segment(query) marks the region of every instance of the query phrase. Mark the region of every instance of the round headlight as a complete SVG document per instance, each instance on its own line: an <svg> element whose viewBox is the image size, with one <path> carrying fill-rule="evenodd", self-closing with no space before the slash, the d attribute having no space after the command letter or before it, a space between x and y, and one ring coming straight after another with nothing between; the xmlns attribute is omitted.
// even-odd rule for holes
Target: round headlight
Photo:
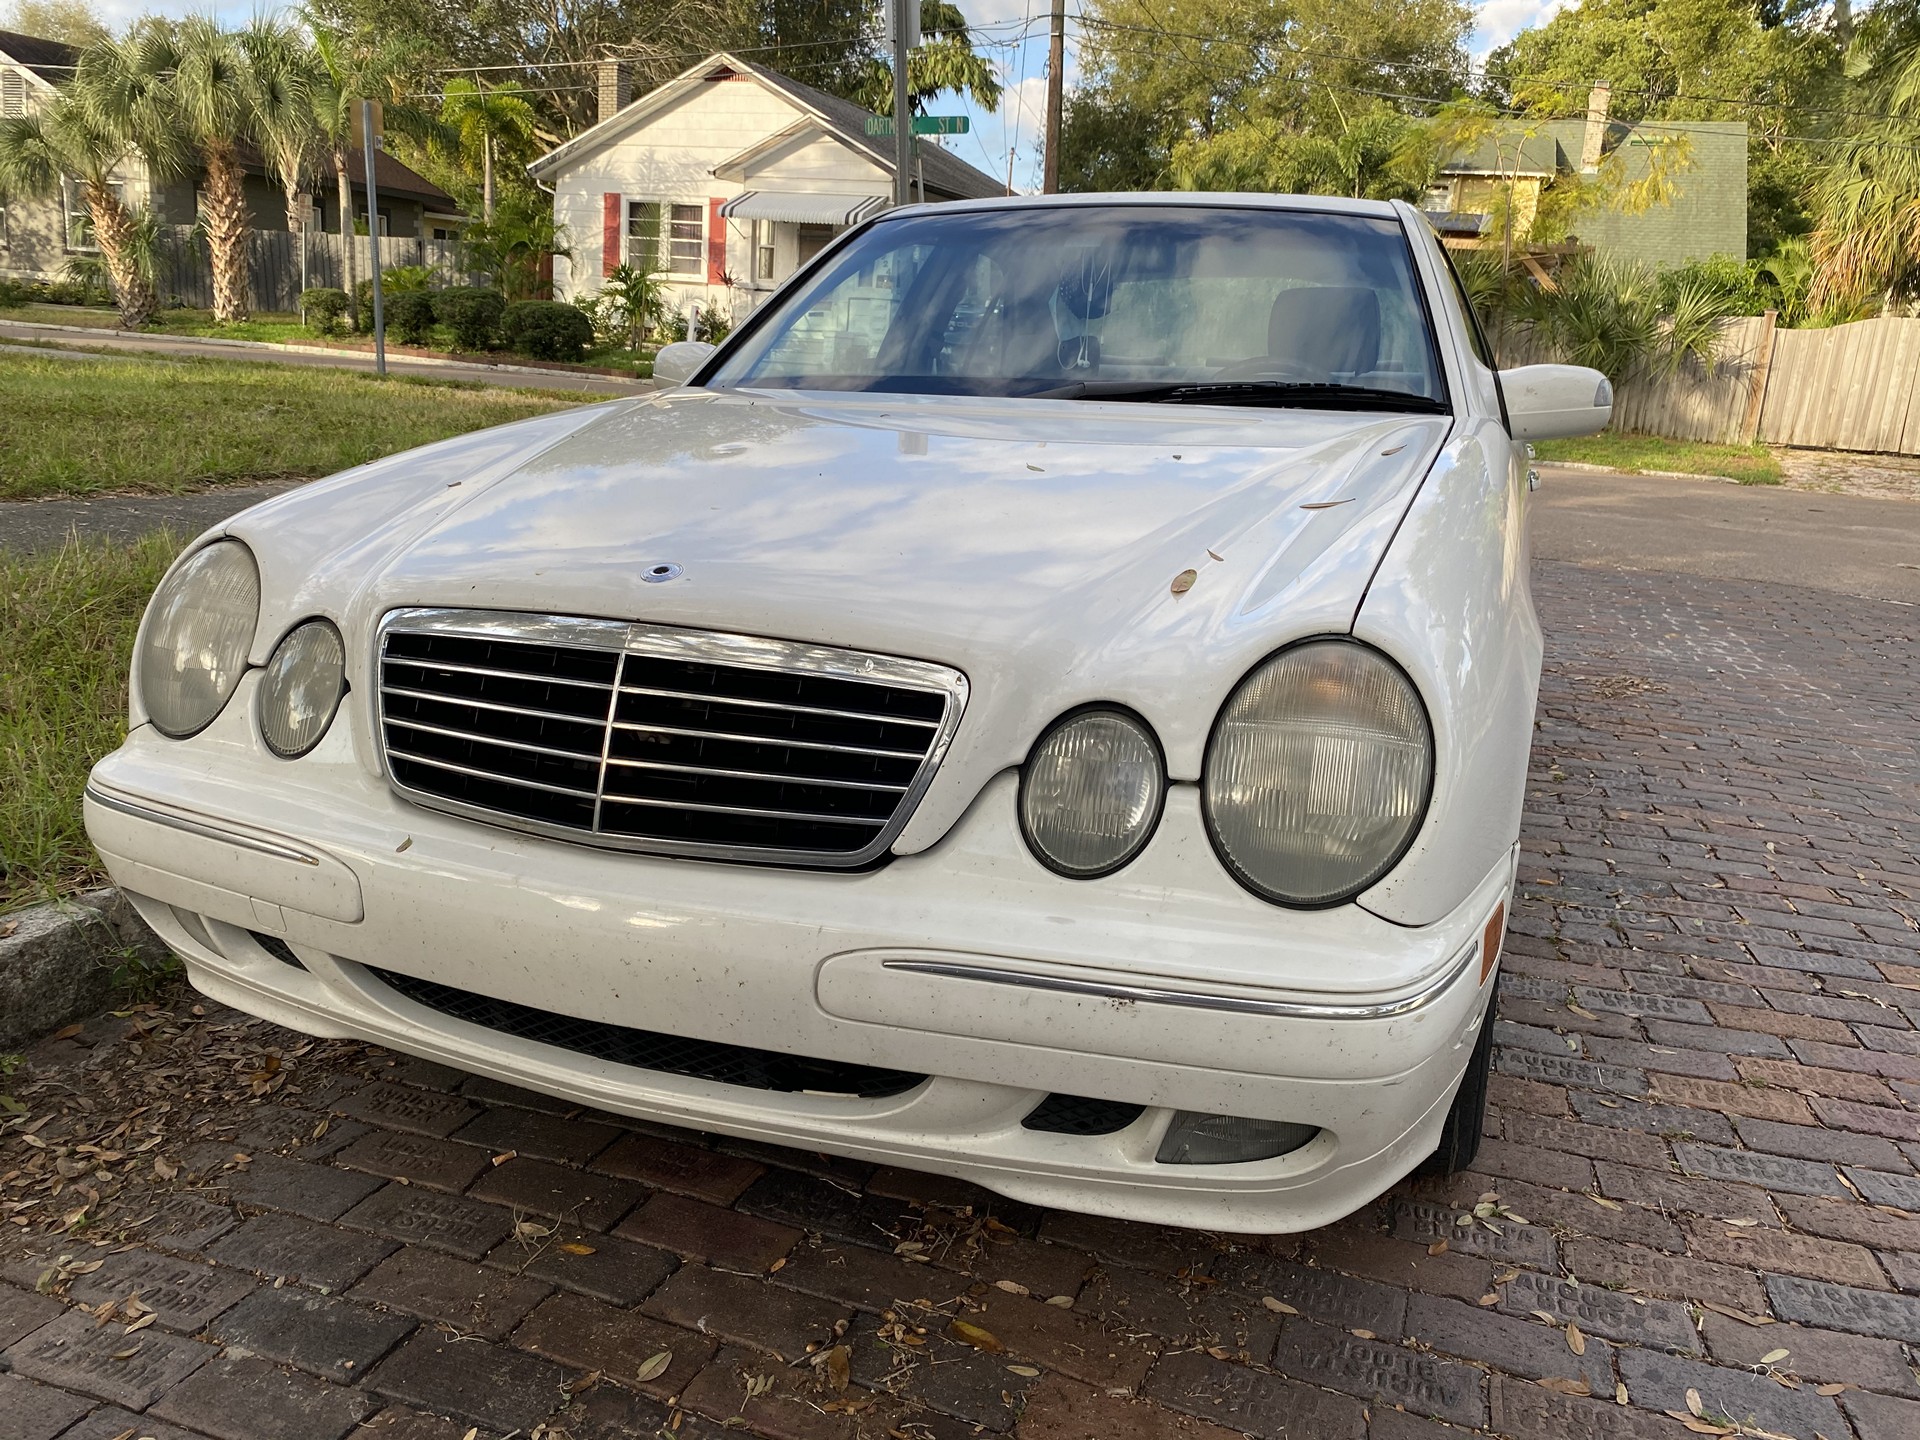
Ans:
<svg viewBox="0 0 1920 1440"><path fill-rule="evenodd" d="M1329 639L1292 646L1251 672L1222 708L1204 760L1203 802L1209 831L1222 859L1243 885L1271 901L1302 907L1331 905L1350 898L1380 879L1404 854L1425 815L1433 778L1433 741L1425 706L1404 671L1381 654L1357 643Z"/></svg>
<svg viewBox="0 0 1920 1440"><path fill-rule="evenodd" d="M156 729L173 738L185 738L204 728L222 711L244 672L257 621L260 591L258 570L249 549L236 541L224 540L204 547L181 564L162 582L148 608L136 662L141 700Z"/></svg>
<svg viewBox="0 0 1920 1440"><path fill-rule="evenodd" d="M344 692L344 645L336 628L326 620L310 620L298 626L281 641L266 665L260 692L260 727L265 742L276 755L289 759L304 755L324 737Z"/></svg>
<svg viewBox="0 0 1920 1440"><path fill-rule="evenodd" d="M1023 833L1036 855L1054 871L1077 879L1107 874L1131 860L1151 837L1162 807L1166 778L1158 744L1144 725L1128 715L1108 709L1078 712L1057 724L1036 746L1023 773L1019 805Z"/></svg>

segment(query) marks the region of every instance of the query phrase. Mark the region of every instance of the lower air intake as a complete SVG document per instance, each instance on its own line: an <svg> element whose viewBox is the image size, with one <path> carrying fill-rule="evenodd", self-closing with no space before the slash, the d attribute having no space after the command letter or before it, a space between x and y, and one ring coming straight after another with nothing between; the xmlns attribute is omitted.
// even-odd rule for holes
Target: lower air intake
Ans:
<svg viewBox="0 0 1920 1440"><path fill-rule="evenodd" d="M419 978L368 967L370 973L406 999L454 1019L615 1064L761 1090L790 1093L811 1092L870 1100L900 1095L925 1082L924 1075L668 1035L567 1016L477 994Z"/></svg>
<svg viewBox="0 0 1920 1440"><path fill-rule="evenodd" d="M1055 1093L1047 1096L1023 1121L1023 1127L1031 1130L1081 1136L1096 1136L1116 1133L1134 1122L1144 1111L1144 1106Z"/></svg>

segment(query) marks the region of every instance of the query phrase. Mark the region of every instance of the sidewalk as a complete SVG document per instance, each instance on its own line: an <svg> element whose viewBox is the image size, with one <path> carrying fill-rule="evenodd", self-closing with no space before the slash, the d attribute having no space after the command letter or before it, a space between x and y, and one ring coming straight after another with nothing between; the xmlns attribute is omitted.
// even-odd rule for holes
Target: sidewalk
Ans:
<svg viewBox="0 0 1920 1440"><path fill-rule="evenodd" d="M62 349L83 348L119 353L136 353L374 371L372 354L230 339L158 335L0 320L0 339L23 341L40 348ZM479 364L389 354L389 374L515 387L567 390L606 395L633 395L655 388L653 382L543 368L529 364Z"/></svg>

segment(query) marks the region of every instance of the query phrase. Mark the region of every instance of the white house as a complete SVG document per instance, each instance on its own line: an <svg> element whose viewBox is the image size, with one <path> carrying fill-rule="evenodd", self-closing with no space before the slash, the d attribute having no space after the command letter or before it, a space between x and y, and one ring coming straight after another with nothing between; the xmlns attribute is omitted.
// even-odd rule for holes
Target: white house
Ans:
<svg viewBox="0 0 1920 1440"><path fill-rule="evenodd" d="M652 92L627 104L624 63L605 61L600 72L600 121L531 164L530 174L554 193L555 216L573 253L555 259L555 294L576 300L596 294L603 277L623 263L647 261L667 277L670 303L683 311L695 304L742 312L821 248L833 234L893 204L893 139L865 134L869 111L728 53L716 53ZM1006 186L934 143L918 141L915 197L933 201L1003 195Z"/></svg>

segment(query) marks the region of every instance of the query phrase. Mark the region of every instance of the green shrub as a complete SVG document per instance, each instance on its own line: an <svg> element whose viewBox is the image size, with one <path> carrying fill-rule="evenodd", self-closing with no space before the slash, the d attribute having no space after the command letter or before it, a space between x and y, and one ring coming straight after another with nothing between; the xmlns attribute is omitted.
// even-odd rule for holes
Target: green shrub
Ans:
<svg viewBox="0 0 1920 1440"><path fill-rule="evenodd" d="M592 324L587 315L576 306L564 302L529 300L516 302L506 307L499 326L502 342L510 349L537 359L567 361L580 361L593 338Z"/></svg>
<svg viewBox="0 0 1920 1440"><path fill-rule="evenodd" d="M385 319L388 330L400 343L418 346L428 342L435 320L435 312L431 294L425 290L415 291L402 291L385 298L384 305Z"/></svg>
<svg viewBox="0 0 1920 1440"><path fill-rule="evenodd" d="M0 308L12 308L26 305L34 299L34 291L28 282L0 277Z"/></svg>
<svg viewBox="0 0 1920 1440"><path fill-rule="evenodd" d="M433 267L420 265L386 267L382 271L383 295L390 297L405 293L415 293L426 292L431 288L434 277Z"/></svg>
<svg viewBox="0 0 1920 1440"><path fill-rule="evenodd" d="M435 318L452 332L453 345L456 350L475 351L491 348L495 340L496 331L508 303L500 290L485 287L458 287L431 293Z"/></svg>
<svg viewBox="0 0 1920 1440"><path fill-rule="evenodd" d="M715 304L710 303L698 306L692 327L700 340L716 345L727 338L731 331L733 322L730 308L724 310Z"/></svg>
<svg viewBox="0 0 1920 1440"><path fill-rule="evenodd" d="M341 327L341 320L348 308L349 298L344 290L328 287L316 287L305 290L300 297L300 309L305 317L305 322L310 332L322 336L336 334Z"/></svg>

